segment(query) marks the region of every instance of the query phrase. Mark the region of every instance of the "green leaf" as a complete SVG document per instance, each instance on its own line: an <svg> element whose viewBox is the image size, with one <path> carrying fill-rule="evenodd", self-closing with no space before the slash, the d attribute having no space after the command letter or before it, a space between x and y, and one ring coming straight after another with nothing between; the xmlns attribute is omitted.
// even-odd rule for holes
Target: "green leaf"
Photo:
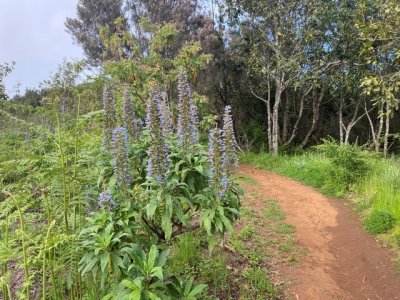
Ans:
<svg viewBox="0 0 400 300"><path fill-rule="evenodd" d="M167 197L166 195L166 206L162 216L162 225L161 223L162 228L165 233L165 237L167 240L171 238L172 232L172 221L171 223L172 213L173 207L172 198L169 194Z"/></svg>
<svg viewBox="0 0 400 300"><path fill-rule="evenodd" d="M125 267L123 261L120 256L117 255L113 253L112 255L111 253L111 256L112 262L114 266L119 266L117 267L123 268Z"/></svg>
<svg viewBox="0 0 400 300"><path fill-rule="evenodd" d="M192 287L193 281L193 277L190 277L189 281L188 279L185 285L184 291L184 295L187 296L189 293Z"/></svg>
<svg viewBox="0 0 400 300"><path fill-rule="evenodd" d="M193 297L198 294L202 292L206 287L207 289L207 285L205 284L201 284L196 286L195 287L189 294L188 297Z"/></svg>
<svg viewBox="0 0 400 300"><path fill-rule="evenodd" d="M166 262L170 251L169 250L165 250L167 251L164 251L157 257L156 262L156 266L161 267L163 267L164 266Z"/></svg>
<svg viewBox="0 0 400 300"><path fill-rule="evenodd" d="M202 165L198 165L194 167L199 173L203 175L204 169Z"/></svg>
<svg viewBox="0 0 400 300"><path fill-rule="evenodd" d="M138 283L135 278L135 281L131 281L127 279L123 279L125 280L122 280L121 285L125 287L131 289L129 290L135 291L139 290L140 293L141 287L140 283L138 286Z"/></svg>
<svg viewBox="0 0 400 300"><path fill-rule="evenodd" d="M146 207L146 212L148 217L151 218L153 217L158 206L158 199L155 197L153 197Z"/></svg>
<svg viewBox="0 0 400 300"><path fill-rule="evenodd" d="M100 257L101 269L102 272L104 273L108 264L110 260L110 254L108 251L107 253L103 253Z"/></svg>
<svg viewBox="0 0 400 300"><path fill-rule="evenodd" d="M150 249L150 251L148 257L147 263L148 267L149 270L153 269L158 252L157 246L156 245L152 245Z"/></svg>
<svg viewBox="0 0 400 300"><path fill-rule="evenodd" d="M161 281L163 281L163 269L160 267L155 267L153 268L152 269L150 274L152 277L156 277Z"/></svg>
<svg viewBox="0 0 400 300"><path fill-rule="evenodd" d="M203 225L205 229L210 236L211 233L211 221L207 216L203 221Z"/></svg>
<svg viewBox="0 0 400 300"><path fill-rule="evenodd" d="M225 227L228 231L228 232L232 232L233 230L233 228L230 220L225 216L223 207L221 206L218 207L219 215L219 216Z"/></svg>
<svg viewBox="0 0 400 300"><path fill-rule="evenodd" d="M99 258L95 257L90 261L88 263L85 267L81 273L82 276L84 276L87 272L91 271L98 261L98 259Z"/></svg>

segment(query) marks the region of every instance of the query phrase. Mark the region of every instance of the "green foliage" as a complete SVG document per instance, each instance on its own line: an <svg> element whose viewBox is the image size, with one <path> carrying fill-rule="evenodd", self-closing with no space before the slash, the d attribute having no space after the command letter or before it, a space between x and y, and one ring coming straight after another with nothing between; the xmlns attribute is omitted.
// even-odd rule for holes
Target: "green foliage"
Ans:
<svg viewBox="0 0 400 300"><path fill-rule="evenodd" d="M365 219L364 222L364 226L367 231L372 234L375 235L387 232L388 230L392 229L395 223L395 219L391 213L386 211L373 210Z"/></svg>
<svg viewBox="0 0 400 300"><path fill-rule="evenodd" d="M180 234L200 229L213 247L218 236L232 230L234 221L239 218L241 189L230 179L226 197L217 197L218 191L211 190L208 154L201 144L192 145L185 152L178 146L176 134L171 134L164 139L169 149L165 180L161 182L149 176L146 168L149 158L150 133L144 127L140 139L130 140L127 146L127 175L133 179L132 184L121 185L116 178L112 153L103 146L102 127L104 113L95 105L91 106L81 102L90 97L90 89L98 87L95 83L77 88L75 80L81 66L72 64L64 65L49 83L53 87L45 105L37 107L1 102L0 113L8 118L0 147L0 280L2 297L8 300L15 291L9 292L15 281L10 265L23 269L26 278L19 288L20 297L51 299L198 299L205 294L206 285L197 283L198 279L178 269L166 267L169 250ZM175 59L166 59L162 54L164 47L171 46L175 32L172 26L167 26L155 35L153 57L142 57L138 60L110 61L106 69L115 80L134 80L133 91L139 117L143 115L144 103L139 101L147 97L149 88L168 83L172 89L178 71L187 67L194 77L208 56L197 56L198 45L187 46ZM107 190L111 204L101 209L97 198ZM121 115L121 98L117 90L116 95L117 116ZM172 118L176 120L176 107L171 102ZM33 290L40 283L44 290ZM187 257L190 264L195 261Z"/></svg>
<svg viewBox="0 0 400 300"><path fill-rule="evenodd" d="M309 151L299 155L286 155L276 156L266 153L257 154L249 153L242 155L241 159L243 162L253 164L259 167L278 172L282 174L299 180L320 190L325 193L333 195L344 195L352 190L357 189L356 185L366 176L371 169L369 161L373 159L373 155L363 151L358 147L354 145L342 145L330 140L325 140L324 143L316 147L317 151Z"/></svg>
<svg viewBox="0 0 400 300"><path fill-rule="evenodd" d="M337 143L333 140L324 140L323 144L316 146L317 150L321 151L332 163L333 167L330 171L333 182L332 183L340 189L344 193L349 191L352 185L356 184L368 172L369 168L367 161L369 156L358 147L354 145L340 144Z"/></svg>
<svg viewBox="0 0 400 300"><path fill-rule="evenodd" d="M398 220L400 217L400 194L398 191L400 184L400 167L398 159L391 158L393 159L376 159L371 161L371 173L360 182L357 192L366 196L365 205L366 207L372 206L373 209L385 211L390 211Z"/></svg>

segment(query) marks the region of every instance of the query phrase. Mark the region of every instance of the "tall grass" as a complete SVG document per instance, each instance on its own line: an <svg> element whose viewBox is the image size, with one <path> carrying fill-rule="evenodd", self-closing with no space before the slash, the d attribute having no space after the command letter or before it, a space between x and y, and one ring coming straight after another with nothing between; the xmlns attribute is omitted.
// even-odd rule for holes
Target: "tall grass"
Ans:
<svg viewBox="0 0 400 300"><path fill-rule="evenodd" d="M342 189L334 183L329 172L334 168L332 162L323 154L315 152L307 152L300 155L286 155L274 156L268 153L262 153L258 154L252 153L246 153L241 156L241 162L253 165L264 170L272 171L297 180L316 188L322 192L329 195L337 195L343 193Z"/></svg>
<svg viewBox="0 0 400 300"><path fill-rule="evenodd" d="M388 211L394 215L399 222L400 220L400 163L398 159L393 158L391 159L379 159L372 161L372 167L369 173L359 184L357 188L357 192L366 196L370 200L373 209Z"/></svg>

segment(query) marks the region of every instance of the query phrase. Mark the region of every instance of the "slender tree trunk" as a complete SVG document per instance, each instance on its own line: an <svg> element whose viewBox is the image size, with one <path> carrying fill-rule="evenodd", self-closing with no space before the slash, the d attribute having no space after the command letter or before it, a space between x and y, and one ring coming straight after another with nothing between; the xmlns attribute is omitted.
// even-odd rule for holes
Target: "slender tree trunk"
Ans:
<svg viewBox="0 0 400 300"><path fill-rule="evenodd" d="M290 144L296 136L297 134L298 126L302 117L304 109L304 105L305 99L312 89L312 84L303 95L300 101L300 105L299 110L296 121L295 122L293 126L292 132L290 137L283 146L286 146Z"/></svg>
<svg viewBox="0 0 400 300"><path fill-rule="evenodd" d="M391 110L390 105L386 100L386 111L385 118L386 116L385 128L384 141L384 145L383 152L385 157L387 157L388 151L388 140L390 129L390 114Z"/></svg>
<svg viewBox="0 0 400 300"><path fill-rule="evenodd" d="M344 140L343 125L343 104L344 100L342 94L341 97L339 107L339 136L340 144L343 144Z"/></svg>
<svg viewBox="0 0 400 300"><path fill-rule="evenodd" d="M350 121L347 126L345 125L343 121L342 120L342 125L343 129L345 132L344 144L348 144L349 142L350 133L355 124L359 121L364 117L366 113L363 114L359 116L358 115L359 110L361 102L359 101L358 101L351 120Z"/></svg>
<svg viewBox="0 0 400 300"><path fill-rule="evenodd" d="M272 151L273 147L272 146L272 121L271 102L271 89L270 82L268 79L268 92L266 104L267 106L267 127L268 143L269 151Z"/></svg>
<svg viewBox="0 0 400 300"><path fill-rule="evenodd" d="M286 95L284 108L283 121L282 133L282 137L281 139L282 143L286 143L288 138L288 134L289 118L289 106L290 100L287 92Z"/></svg>
<svg viewBox="0 0 400 300"><path fill-rule="evenodd" d="M267 109L267 131L268 145L270 152L272 149L272 115L270 102L269 100L266 104L265 102Z"/></svg>
<svg viewBox="0 0 400 300"><path fill-rule="evenodd" d="M374 146L376 152L376 147L377 143L376 141L377 139L376 134L376 130L373 122L369 113L372 109L368 110L367 108L367 104L365 103L364 105L365 113L369 122L371 131L372 139Z"/></svg>
<svg viewBox="0 0 400 300"><path fill-rule="evenodd" d="M277 155L278 154L279 146L279 107L281 100L282 92L283 88L282 85L282 81L278 80L276 80L275 102L273 107L272 118L272 151L273 155Z"/></svg>
<svg viewBox="0 0 400 300"><path fill-rule="evenodd" d="M385 100L382 100L378 118L379 118L379 126L375 135L376 136L375 145L375 151L378 152L379 152L380 148L380 141L383 129L384 123L384 112Z"/></svg>
<svg viewBox="0 0 400 300"><path fill-rule="evenodd" d="M267 110L267 135L269 151L272 151L273 148L272 143L273 140L272 135L273 131L272 130L272 120L271 101L271 89L269 79L267 85L268 89L267 94L267 99L264 98L258 95L253 91L251 87L250 88L250 92L258 99L264 102L265 105Z"/></svg>
<svg viewBox="0 0 400 300"><path fill-rule="evenodd" d="M303 149L307 144L312 134L315 130L317 126L319 120L320 112L320 108L325 91L324 87L320 93L319 97L314 97L313 102L313 115L312 124L310 128L305 137L299 146L299 149Z"/></svg>

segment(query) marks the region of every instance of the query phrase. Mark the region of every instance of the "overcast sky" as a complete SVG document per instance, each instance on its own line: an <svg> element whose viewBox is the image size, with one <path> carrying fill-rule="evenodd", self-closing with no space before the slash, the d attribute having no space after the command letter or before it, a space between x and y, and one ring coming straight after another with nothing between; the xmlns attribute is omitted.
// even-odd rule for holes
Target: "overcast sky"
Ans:
<svg viewBox="0 0 400 300"><path fill-rule="evenodd" d="M58 64L62 63L63 58L83 58L82 50L78 46L74 45L71 36L65 30L64 22L67 17L76 16L76 7L78 0L0 0L0 63L14 60L16 63L15 69L6 80L6 84L7 92L11 95L15 94L14 86L19 82L22 86L21 91L28 87L37 87L40 82L49 78L50 74L56 70Z"/></svg>

